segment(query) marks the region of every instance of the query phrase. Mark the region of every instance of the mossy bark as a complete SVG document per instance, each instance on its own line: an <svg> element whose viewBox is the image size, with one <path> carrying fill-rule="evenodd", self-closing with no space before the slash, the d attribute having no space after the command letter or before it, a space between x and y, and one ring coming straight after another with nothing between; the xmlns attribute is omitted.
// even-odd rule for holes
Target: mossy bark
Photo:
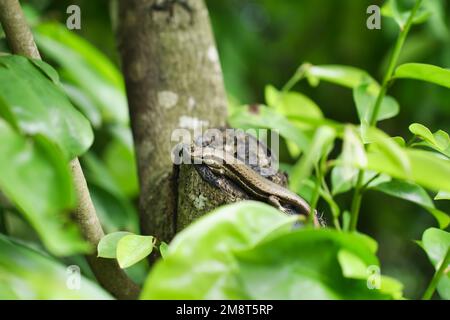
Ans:
<svg viewBox="0 0 450 320"><path fill-rule="evenodd" d="M180 231L188 225L194 220L203 215L222 205L239 201L249 199L248 195L239 188L228 181L224 179L222 182L221 188L219 189L204 181L195 169L193 165L181 165L178 182L178 206L179 210L176 222L176 231Z"/></svg>

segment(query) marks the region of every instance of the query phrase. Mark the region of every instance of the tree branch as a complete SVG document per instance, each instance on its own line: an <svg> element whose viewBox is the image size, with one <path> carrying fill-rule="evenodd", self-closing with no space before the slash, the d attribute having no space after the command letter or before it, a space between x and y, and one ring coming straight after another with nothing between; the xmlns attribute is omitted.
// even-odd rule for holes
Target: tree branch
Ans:
<svg viewBox="0 0 450 320"><path fill-rule="evenodd" d="M13 53L23 55L30 58L39 59L41 58L30 29L27 24L18 0L0 0L0 20L6 35L7 40ZM79 226L84 237L94 248L97 248L98 243L104 234L91 199L84 175L77 157L70 164L75 186L78 202L77 206L72 217ZM88 263L100 284L118 299L136 299L139 293L139 287L129 279L125 273L118 265L116 260L99 258L94 254L87 256Z"/></svg>
<svg viewBox="0 0 450 320"><path fill-rule="evenodd" d="M19 1L15 0L0 0L0 19L10 48L12 52L36 59L41 59L39 52L33 38L31 31L28 26L20 6Z"/></svg>

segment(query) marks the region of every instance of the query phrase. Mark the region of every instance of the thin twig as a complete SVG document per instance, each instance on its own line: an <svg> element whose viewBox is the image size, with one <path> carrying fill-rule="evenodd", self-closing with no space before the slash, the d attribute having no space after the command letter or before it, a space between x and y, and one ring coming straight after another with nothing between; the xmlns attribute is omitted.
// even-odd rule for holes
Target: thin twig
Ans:
<svg viewBox="0 0 450 320"><path fill-rule="evenodd" d="M446 255L444 256L443 260L438 268L431 281L422 298L422 300L427 300L431 299L439 282L443 275L444 276L445 276L450 260L450 249L447 249Z"/></svg>

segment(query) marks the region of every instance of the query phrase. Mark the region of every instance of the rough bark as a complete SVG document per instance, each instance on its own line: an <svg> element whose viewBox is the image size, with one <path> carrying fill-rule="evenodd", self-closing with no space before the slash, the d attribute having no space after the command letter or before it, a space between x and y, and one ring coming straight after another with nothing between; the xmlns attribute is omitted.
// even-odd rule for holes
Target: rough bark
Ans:
<svg viewBox="0 0 450 320"><path fill-rule="evenodd" d="M12 52L37 59L41 58L30 29L27 24L19 3L18 0L0 0L0 18L4 31L7 36L6 38L9 46Z"/></svg>
<svg viewBox="0 0 450 320"><path fill-rule="evenodd" d="M30 58L40 59L40 55L35 43L31 32L27 24L19 3L17 0L0 0L0 20L6 35L7 40L13 53L23 55ZM70 164L78 200L77 208L73 211L73 219L78 224L85 239L95 248L104 234L91 199L84 175L77 157ZM88 263L100 284L107 290L116 297L120 299L136 299L139 293L139 287L131 281L119 266L115 260L98 258L95 253L87 256Z"/></svg>
<svg viewBox="0 0 450 320"><path fill-rule="evenodd" d="M211 29L207 10L202 0L188 0L191 11L173 1L137 0L121 0L119 6L118 44L122 59L122 66L125 77L132 129L136 148L140 186L140 212L142 233L153 235L164 241L170 240L176 230L175 219L183 221L190 221L191 217L180 216L177 198L177 175L171 160L171 150L175 143L171 141L171 133L179 127L192 131L200 128L224 126L226 118L226 98L219 60Z"/></svg>

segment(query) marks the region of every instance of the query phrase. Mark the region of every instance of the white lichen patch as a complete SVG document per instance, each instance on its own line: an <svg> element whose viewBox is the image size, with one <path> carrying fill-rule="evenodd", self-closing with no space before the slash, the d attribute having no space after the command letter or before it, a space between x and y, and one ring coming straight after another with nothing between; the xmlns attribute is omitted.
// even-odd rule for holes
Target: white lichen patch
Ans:
<svg viewBox="0 0 450 320"><path fill-rule="evenodd" d="M185 116L181 116L179 119L179 128L194 129L192 130L204 127L206 127L209 125L209 121L200 119L195 117Z"/></svg>
<svg viewBox="0 0 450 320"><path fill-rule="evenodd" d="M145 77L146 73L146 69L145 65L141 64L139 59L138 59L132 63L130 67L131 72L129 73L132 80L132 81L136 82L140 81Z"/></svg>
<svg viewBox="0 0 450 320"><path fill-rule="evenodd" d="M189 111L192 111L196 105L196 102L194 98L193 97L189 97L187 103L187 107Z"/></svg>
<svg viewBox="0 0 450 320"><path fill-rule="evenodd" d="M204 208L208 199L204 196L201 194L197 197L193 195L190 195L190 198L194 205L196 209L200 210Z"/></svg>
<svg viewBox="0 0 450 320"><path fill-rule="evenodd" d="M175 106L177 104L178 100L178 96L175 92L169 91L160 91L157 96L159 105L164 108L171 108Z"/></svg>
<svg viewBox="0 0 450 320"><path fill-rule="evenodd" d="M215 46L212 45L208 48L207 53L207 57L211 62L216 63L219 61L219 56L217 50Z"/></svg>

